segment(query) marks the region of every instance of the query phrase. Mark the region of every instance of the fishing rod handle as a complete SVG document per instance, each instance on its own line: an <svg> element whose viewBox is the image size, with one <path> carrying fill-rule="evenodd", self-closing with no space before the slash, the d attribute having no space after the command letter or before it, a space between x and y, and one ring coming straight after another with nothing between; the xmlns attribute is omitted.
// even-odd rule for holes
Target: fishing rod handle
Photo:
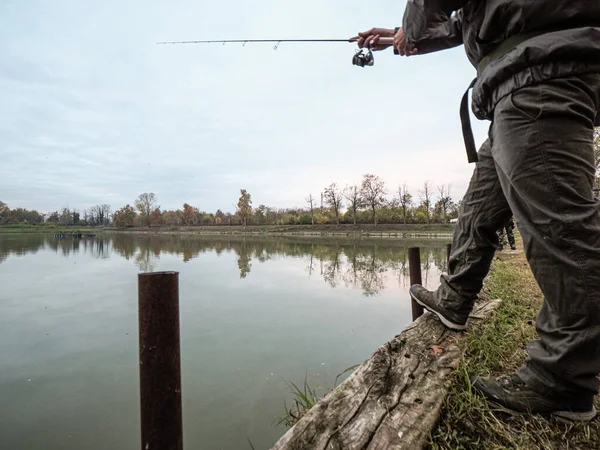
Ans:
<svg viewBox="0 0 600 450"><path fill-rule="evenodd" d="M393 45L393 37L380 37L378 40L378 45Z"/></svg>

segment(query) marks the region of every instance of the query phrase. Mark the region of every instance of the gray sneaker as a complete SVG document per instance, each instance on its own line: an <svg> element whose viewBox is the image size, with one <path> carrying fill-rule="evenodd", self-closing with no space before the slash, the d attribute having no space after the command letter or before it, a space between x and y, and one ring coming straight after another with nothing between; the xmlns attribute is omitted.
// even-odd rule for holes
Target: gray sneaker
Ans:
<svg viewBox="0 0 600 450"><path fill-rule="evenodd" d="M564 422L588 422L596 416L596 410L593 404L593 396L561 396L555 395L551 397L544 396L532 390L525 383L516 373L506 376L495 378L486 378L470 377L473 388L484 396L492 406L504 409L507 413L530 414L544 414L551 415Z"/></svg>
<svg viewBox="0 0 600 450"><path fill-rule="evenodd" d="M429 291L419 284L411 285L409 292L412 299L429 311L435 314L447 328L457 331L464 331L467 327L466 323L472 308L472 303L468 301L464 302L459 299L451 299L439 300L435 292Z"/></svg>

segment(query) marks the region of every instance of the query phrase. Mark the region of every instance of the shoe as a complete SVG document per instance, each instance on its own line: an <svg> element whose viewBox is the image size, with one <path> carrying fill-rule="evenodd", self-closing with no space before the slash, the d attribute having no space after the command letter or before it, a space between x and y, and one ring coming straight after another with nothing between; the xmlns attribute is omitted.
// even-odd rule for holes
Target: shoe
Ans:
<svg viewBox="0 0 600 450"><path fill-rule="evenodd" d="M467 327L466 323L470 312L472 308L470 304L466 305L458 299L450 299L443 301L439 301L435 292L429 291L419 284L414 284L409 290L410 295L417 303L436 315L446 327L455 331L464 331Z"/></svg>
<svg viewBox="0 0 600 450"><path fill-rule="evenodd" d="M511 250L516 250L516 247L515 246L511 246Z"/></svg>
<svg viewBox="0 0 600 450"><path fill-rule="evenodd" d="M546 414L554 416L559 420L566 422L588 422L596 416L596 410L593 404L593 396L578 397L572 396L568 397L560 396L546 397L532 390L525 383L516 373L506 376L495 378L487 378L471 377L471 382L474 389L482 394L492 406L504 409L507 413L530 414Z"/></svg>

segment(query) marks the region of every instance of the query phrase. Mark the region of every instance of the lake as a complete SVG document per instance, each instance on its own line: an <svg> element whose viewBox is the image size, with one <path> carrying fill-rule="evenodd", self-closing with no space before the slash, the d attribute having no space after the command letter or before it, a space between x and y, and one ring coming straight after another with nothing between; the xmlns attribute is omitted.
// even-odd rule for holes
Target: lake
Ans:
<svg viewBox="0 0 600 450"><path fill-rule="evenodd" d="M182 384L185 449L239 450L252 448L268 450L287 428L275 424L291 400L289 381L302 385L306 376L310 385L332 387L338 374L369 357L376 348L402 331L411 322L407 248L421 246L424 285L437 286L440 273L446 270L445 245L450 239L421 240L230 237L113 234L91 238L56 239L51 235L0 233L0 448L13 450L108 450L139 449L139 405L137 273L149 271L179 271L180 289Z"/></svg>

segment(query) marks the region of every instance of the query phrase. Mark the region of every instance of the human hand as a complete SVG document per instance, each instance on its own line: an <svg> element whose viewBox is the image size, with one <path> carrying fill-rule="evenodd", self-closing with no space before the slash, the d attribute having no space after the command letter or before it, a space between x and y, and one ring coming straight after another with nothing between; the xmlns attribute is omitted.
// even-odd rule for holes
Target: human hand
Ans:
<svg viewBox="0 0 600 450"><path fill-rule="evenodd" d="M393 41L394 48L397 50L400 55L405 56L410 56L416 54L418 51L418 49L414 47L414 45L407 42L406 37L402 28L399 28L394 36Z"/></svg>
<svg viewBox="0 0 600 450"><path fill-rule="evenodd" d="M388 49L392 44L379 44L378 42L381 37L394 37L395 34L394 29L380 28L370 28L372 29L362 32L358 33L358 35L353 37L348 40L351 42L357 42L359 48L367 47L374 51L378 51Z"/></svg>

